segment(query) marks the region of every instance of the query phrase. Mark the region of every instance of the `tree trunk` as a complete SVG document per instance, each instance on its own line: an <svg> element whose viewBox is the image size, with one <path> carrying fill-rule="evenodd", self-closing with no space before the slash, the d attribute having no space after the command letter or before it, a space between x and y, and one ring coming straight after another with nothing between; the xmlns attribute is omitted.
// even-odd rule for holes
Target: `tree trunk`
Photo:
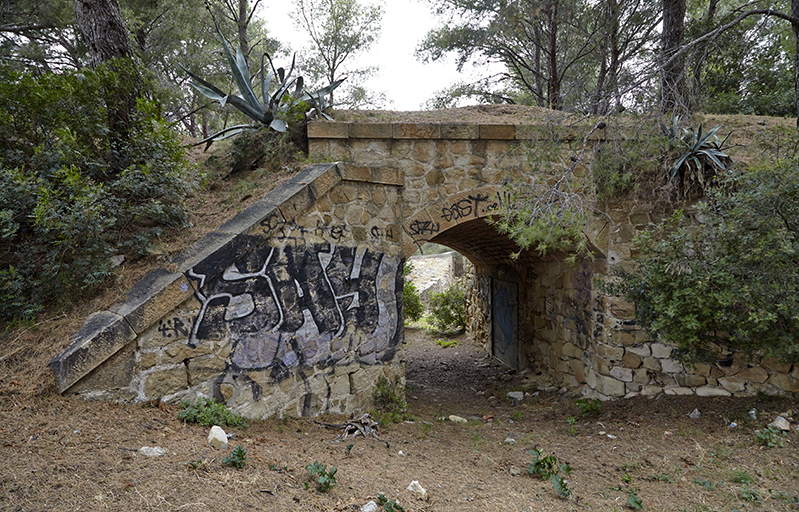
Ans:
<svg viewBox="0 0 799 512"><path fill-rule="evenodd" d="M799 22L792 22L792 26L795 38L794 72L795 99L797 118L797 128L799 128ZM792 6L791 15L795 20L799 19L799 0L792 0Z"/></svg>
<svg viewBox="0 0 799 512"><path fill-rule="evenodd" d="M132 53L124 20L117 0L75 0L77 22L91 56L91 64L94 66L117 57L131 57Z"/></svg>
<svg viewBox="0 0 799 512"><path fill-rule="evenodd" d="M249 46L248 31L249 17L248 0L239 0L238 9L237 27L238 33L239 47L249 67L249 53L250 49Z"/></svg>
<svg viewBox="0 0 799 512"><path fill-rule="evenodd" d="M661 103L660 107L662 113L673 113L686 109L686 97L685 58L684 53L678 54L683 42L684 30L684 22L686 10L686 0L663 0L663 31L661 41Z"/></svg>
<svg viewBox="0 0 799 512"><path fill-rule="evenodd" d="M547 53L548 51L548 101L550 109L559 110L562 106L562 100L560 96L560 80L558 66L557 35L558 25L558 0L554 0L548 7L548 24L549 36Z"/></svg>
<svg viewBox="0 0 799 512"><path fill-rule="evenodd" d="M91 65L95 67L100 64L116 60L117 65L112 67L120 76L120 86L116 88L109 87L105 92L105 98L109 127L110 152L108 160L113 176L126 167L125 147L128 140L132 116L138 95L139 76L132 60L132 53L124 20L117 0L76 0L75 5L77 22L91 57Z"/></svg>

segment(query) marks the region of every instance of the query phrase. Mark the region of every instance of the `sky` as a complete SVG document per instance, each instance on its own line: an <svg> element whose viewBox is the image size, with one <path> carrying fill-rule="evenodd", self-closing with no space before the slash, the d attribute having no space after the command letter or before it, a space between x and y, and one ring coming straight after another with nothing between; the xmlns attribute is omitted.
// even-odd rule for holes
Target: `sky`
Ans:
<svg viewBox="0 0 799 512"><path fill-rule="evenodd" d="M437 91L445 88L460 80L468 80L470 76L458 74L453 57L445 61L425 64L416 59L413 52L427 32L437 25L437 20L426 0L385 0L382 30L380 39L366 54L360 55L358 64L366 66L379 65L378 75L365 84L368 90L385 93L390 103L385 107L392 110L419 110L428 99ZM294 2L290 0L270 0L265 3L262 15L266 22L268 31L272 37L298 50L306 45L307 38L294 24L289 15L294 8Z"/></svg>

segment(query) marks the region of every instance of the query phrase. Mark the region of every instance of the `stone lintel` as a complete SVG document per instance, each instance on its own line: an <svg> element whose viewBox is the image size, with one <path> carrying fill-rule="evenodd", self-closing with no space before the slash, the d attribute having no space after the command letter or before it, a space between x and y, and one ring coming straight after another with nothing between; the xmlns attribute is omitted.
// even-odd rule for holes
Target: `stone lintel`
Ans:
<svg viewBox="0 0 799 512"><path fill-rule="evenodd" d="M307 134L309 138L345 139L349 137L349 124L347 123L324 121L314 121L307 124Z"/></svg>
<svg viewBox="0 0 799 512"><path fill-rule="evenodd" d="M339 166L342 179L349 181L356 181L383 184L389 185L404 186L404 173L395 168L370 166L360 165L348 163L340 163Z"/></svg>
<svg viewBox="0 0 799 512"><path fill-rule="evenodd" d="M443 124L440 129L442 139L454 139L471 140L480 138L480 130L478 125L470 124Z"/></svg>
<svg viewBox="0 0 799 512"><path fill-rule="evenodd" d="M115 308L112 312L124 317L133 330L139 335L167 313L191 297L194 291L183 274L171 272L160 268L151 272L136 283L128 294L125 302Z"/></svg>
<svg viewBox="0 0 799 512"><path fill-rule="evenodd" d="M393 124L393 139L441 139L441 125L437 124L398 123Z"/></svg>
<svg viewBox="0 0 799 512"><path fill-rule="evenodd" d="M389 123L349 123L349 138L355 138L378 139L389 139L393 138L393 124Z"/></svg>
<svg viewBox="0 0 799 512"><path fill-rule="evenodd" d="M516 137L516 125L485 124L481 124L479 127L479 135L480 139L493 140L514 140Z"/></svg>
<svg viewBox="0 0 799 512"><path fill-rule="evenodd" d="M108 311L101 311L88 317L84 325L73 338L72 344L63 352L49 363L54 375L56 384L60 393L65 391L135 338L136 334L123 316Z"/></svg>

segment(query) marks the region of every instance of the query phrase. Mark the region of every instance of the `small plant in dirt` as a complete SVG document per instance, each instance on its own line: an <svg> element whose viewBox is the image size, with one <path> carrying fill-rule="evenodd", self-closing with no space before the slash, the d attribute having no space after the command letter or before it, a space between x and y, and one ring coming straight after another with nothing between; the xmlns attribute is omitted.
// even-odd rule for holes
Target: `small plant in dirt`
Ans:
<svg viewBox="0 0 799 512"><path fill-rule="evenodd" d="M383 507L386 512L405 512L404 508L400 505L394 500L389 501L387 497L382 494L378 495L378 504Z"/></svg>
<svg viewBox="0 0 799 512"><path fill-rule="evenodd" d="M515 422L521 422L523 418L523 412L521 411L516 411L511 415L511 419Z"/></svg>
<svg viewBox="0 0 799 512"><path fill-rule="evenodd" d="M528 465L528 473L542 480L549 480L552 484L554 489L561 497L566 498L570 496L572 491L568 486L568 484L561 474L566 475L570 475L572 471L571 467L568 463L558 464L557 458L553 455L544 455L543 451L534 448L528 452L533 456L533 462Z"/></svg>
<svg viewBox="0 0 799 512"><path fill-rule="evenodd" d="M188 401L182 401L179 406L181 410L178 414L178 419L191 423L196 423L201 426L226 425L232 427L247 428L247 421L239 414L228 410L223 404L216 402L211 399L201 398L193 404Z"/></svg>
<svg viewBox="0 0 799 512"><path fill-rule="evenodd" d="M575 417L571 416L567 417L567 422L570 426L570 430L569 435L571 436L575 436L576 434L576 426L575 428L576 421Z"/></svg>
<svg viewBox="0 0 799 512"><path fill-rule="evenodd" d="M328 470L327 466L316 461L312 464L307 465L305 469L310 472L309 481L315 484L317 491L323 493L328 491L337 485L336 479L335 475L337 471L337 467L332 467ZM309 489L309 483L305 482L306 489Z"/></svg>
<svg viewBox="0 0 799 512"><path fill-rule="evenodd" d="M239 444L233 449L229 455L223 458L223 463L229 466L239 469L243 468L246 462L247 456L247 450L243 448L243 446Z"/></svg>
<svg viewBox="0 0 799 512"><path fill-rule="evenodd" d="M449 348L449 347L457 345L457 340L448 340L440 339L435 342L438 344L443 348Z"/></svg>
<svg viewBox="0 0 799 512"><path fill-rule="evenodd" d="M738 489L738 495L741 500L750 502L755 503L761 503L761 498L760 494L756 491L752 489L746 484Z"/></svg>
<svg viewBox="0 0 799 512"><path fill-rule="evenodd" d="M417 286L408 278L413 269L413 264L406 260L403 266L403 276L404 280L403 287L403 301L405 318L417 323L422 317L424 313L424 307Z"/></svg>
<svg viewBox="0 0 799 512"><path fill-rule="evenodd" d="M782 447L784 446L783 439L786 435L786 433L772 426L769 426L756 432L755 439L756 442L768 448Z"/></svg>
<svg viewBox="0 0 799 512"><path fill-rule="evenodd" d="M466 312L465 308L466 296L465 288L461 280L458 280L441 293L435 293L431 295L429 304L430 310L430 318L435 330L444 333L461 333L465 331L466 325Z"/></svg>
<svg viewBox="0 0 799 512"><path fill-rule="evenodd" d="M754 478L745 471L734 471L731 476L729 481L733 483L744 484L751 484Z"/></svg>
<svg viewBox="0 0 799 512"><path fill-rule="evenodd" d="M528 473L542 480L547 480L552 476L558 473L557 464L557 458L553 455L544 455L544 451L533 448L529 452L533 457L532 463L528 465Z"/></svg>
<svg viewBox="0 0 799 512"><path fill-rule="evenodd" d="M636 491L629 489L629 494L627 500L627 504L631 509L635 510L639 510L643 509L642 499L638 496Z"/></svg>
<svg viewBox="0 0 799 512"><path fill-rule="evenodd" d="M385 425L402 422L406 419L407 404L404 398L404 391L398 377L392 382L382 375L377 381L373 393L373 398L378 411L375 415L381 425Z"/></svg>
<svg viewBox="0 0 799 512"><path fill-rule="evenodd" d="M602 408L602 402L598 399L587 399L583 398L579 399L575 402L581 412L581 417L592 416L596 417L600 416Z"/></svg>

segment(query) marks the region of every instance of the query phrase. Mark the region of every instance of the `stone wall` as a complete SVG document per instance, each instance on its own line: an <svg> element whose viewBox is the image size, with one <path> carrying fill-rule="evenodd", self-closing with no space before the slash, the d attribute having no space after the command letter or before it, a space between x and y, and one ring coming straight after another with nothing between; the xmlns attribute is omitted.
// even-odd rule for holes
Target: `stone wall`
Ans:
<svg viewBox="0 0 799 512"><path fill-rule="evenodd" d="M308 128L310 157L340 163L312 165L135 286L124 305L91 316L70 347L51 363L59 391L70 396L131 401L214 397L250 417L360 411L371 406L373 383L382 376L402 380L404 373L401 263L427 241L442 243L466 255L473 270L467 303L472 335L491 351L493 280L517 286L518 350L515 363L575 392L605 398L655 394L742 395L799 391L799 366L768 361L756 366L744 365L731 353L713 365L686 367L671 357L673 349L647 337L635 323L633 306L616 297L605 297L593 285L594 277L607 275L609 267L629 264L636 257L630 241L646 225L663 217L649 205L632 202L599 205L585 232L595 257L570 263L562 253L543 256L519 249L486 221L508 200L506 185L526 187L532 194L548 184L531 175L521 145L534 143L540 127L504 125L312 122ZM564 137L559 159L570 161L569 135ZM571 178L582 179L584 169L576 168Z"/></svg>
<svg viewBox="0 0 799 512"><path fill-rule="evenodd" d="M372 386L379 377L404 380L401 261L398 180L387 175L363 175L344 165L324 164L307 169L173 260L173 273L165 269L154 272L134 288L126 302L113 310L94 314L71 347L52 363L58 386L65 395L132 401L193 399L198 396L214 397L250 418L363 410L372 405Z"/></svg>

